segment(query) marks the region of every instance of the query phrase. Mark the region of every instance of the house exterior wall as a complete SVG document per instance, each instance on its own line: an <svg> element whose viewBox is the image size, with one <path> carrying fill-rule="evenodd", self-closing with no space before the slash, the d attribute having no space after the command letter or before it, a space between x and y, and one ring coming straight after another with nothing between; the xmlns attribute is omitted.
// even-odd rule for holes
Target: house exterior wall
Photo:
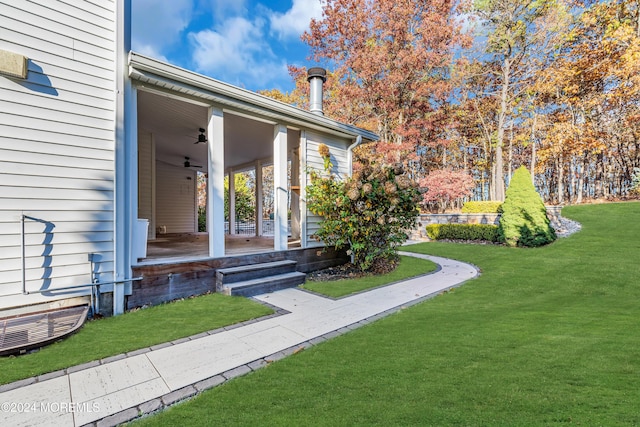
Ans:
<svg viewBox="0 0 640 427"><path fill-rule="evenodd" d="M347 149L351 141L333 136L312 132L306 132L305 154L305 159L308 170L324 171L324 161L318 152L318 148L320 144L324 144L328 146L330 151L330 158L333 166L331 172L341 178L345 178L349 175L348 164ZM307 211L305 225L305 231L306 247L323 246L323 243L318 241L312 237L317 231L322 218ZM311 185L309 173L304 173L304 186Z"/></svg>
<svg viewBox="0 0 640 427"><path fill-rule="evenodd" d="M156 221L158 227L166 227L166 233L192 233L197 232L197 213L196 209L197 203L196 185L197 179L195 171L187 168L170 165L161 161L156 161L156 168L157 173L156 180Z"/></svg>
<svg viewBox="0 0 640 427"><path fill-rule="evenodd" d="M116 3L112 1L99 2L43 0L0 0L0 49L28 57L28 76L23 80L0 75L0 308L69 297L69 293L57 296L38 294L23 296L21 286L21 214L34 218L25 222L26 286L28 291L56 288L92 282L88 254L95 253L95 271L101 280L108 281L113 277L114 186L116 43Z"/></svg>

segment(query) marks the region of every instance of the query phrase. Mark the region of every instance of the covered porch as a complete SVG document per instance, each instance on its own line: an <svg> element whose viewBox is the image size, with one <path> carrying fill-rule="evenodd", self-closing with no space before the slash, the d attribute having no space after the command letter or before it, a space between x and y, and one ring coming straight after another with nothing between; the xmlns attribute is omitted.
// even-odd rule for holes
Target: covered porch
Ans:
<svg viewBox="0 0 640 427"><path fill-rule="evenodd" d="M266 270L276 265L284 265L296 271L270 272L271 283L288 280L288 275L297 278L309 271L343 263L349 259L344 251L322 250L323 245L313 238L322 218L308 212L305 200L305 189L309 182L308 170L323 170L324 160L318 150L322 144L331 148L332 173L339 177L347 177L351 170L351 151L357 144L378 139L374 133L324 117L321 110L307 111L163 62L131 52L129 58L131 93L126 120L129 126L122 158L124 187L118 198L116 245L137 281L114 293L114 314L128 308L224 289L238 289L238 284L247 281L263 282L263 276L236 282L226 280L235 270L244 271L246 265ZM243 224L236 223L236 185L235 174L251 174L254 180L252 185L254 209L249 217L238 215ZM145 253L139 254L135 235L148 220L148 235L141 239ZM256 225L247 234L242 226L251 222ZM308 77L316 83L325 77L315 74ZM311 93L322 99L321 90Z"/></svg>
<svg viewBox="0 0 640 427"><path fill-rule="evenodd" d="M305 132L300 128L253 111L250 115L242 105L232 108L216 99L214 104L210 92L199 90L196 97L193 90L176 80L170 85L159 85L155 75L140 73L135 86L137 137L137 201L136 218L148 220L147 249L144 257L134 254L133 265L162 259L216 257L245 253L286 250L297 247L306 247L307 242L302 238L306 209L300 197L301 175L306 173L300 153L305 143ZM236 216L235 174L251 174L253 213L251 218L240 218ZM244 226L248 221L255 225L248 234ZM203 228L202 211L206 218ZM179 69L173 73L187 72Z"/></svg>

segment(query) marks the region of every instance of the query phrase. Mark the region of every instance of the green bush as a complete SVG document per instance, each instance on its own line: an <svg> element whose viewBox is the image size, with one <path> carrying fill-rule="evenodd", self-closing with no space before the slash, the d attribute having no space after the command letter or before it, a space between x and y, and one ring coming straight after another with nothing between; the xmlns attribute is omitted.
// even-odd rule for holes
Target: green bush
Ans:
<svg viewBox="0 0 640 427"><path fill-rule="evenodd" d="M499 242L500 237L498 229L498 226L489 224L430 224L426 226L426 231L429 238L433 240L442 240L446 239L457 240L474 240L494 242Z"/></svg>
<svg viewBox="0 0 640 427"><path fill-rule="evenodd" d="M505 201L502 206L503 212L500 219L499 227L501 240L509 246L537 247L550 243L556 239L556 235L547 216L545 205L534 187L528 170L523 166L515 171L505 195Z"/></svg>
<svg viewBox="0 0 640 427"><path fill-rule="evenodd" d="M407 240L406 230L414 228L418 212L417 203L421 197L415 184L406 174L402 165L390 166L372 162L365 158L355 157L360 166L351 176L343 180L330 173L331 166L329 148L322 143L318 151L325 161L325 174L322 175L316 171L310 171L311 184L306 189L308 209L314 214L323 217L314 236L328 246L339 248L347 248L347 253L351 255L355 265L364 271L371 269L378 263L397 257L397 248Z"/></svg>
<svg viewBox="0 0 640 427"><path fill-rule="evenodd" d="M198 232L206 232L206 208L202 206L198 206Z"/></svg>
<svg viewBox="0 0 640 427"><path fill-rule="evenodd" d="M467 201L463 206L461 212L464 213L501 213L502 202L498 201Z"/></svg>

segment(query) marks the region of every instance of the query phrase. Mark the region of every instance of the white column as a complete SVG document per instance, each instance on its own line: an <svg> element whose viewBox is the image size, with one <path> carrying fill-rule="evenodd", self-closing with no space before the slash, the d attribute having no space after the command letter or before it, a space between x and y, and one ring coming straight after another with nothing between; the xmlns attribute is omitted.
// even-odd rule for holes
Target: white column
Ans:
<svg viewBox="0 0 640 427"><path fill-rule="evenodd" d="M236 222L235 199L235 173L230 170L228 175L229 183L229 190L228 195L229 199L229 213L228 211L229 219L229 234L236 234Z"/></svg>
<svg viewBox="0 0 640 427"><path fill-rule="evenodd" d="M224 134L223 111L217 107L209 107L209 121L207 131L209 137L208 152L208 180L207 185L208 197L207 216L209 227L209 256L214 257L221 257L225 255L224 212Z"/></svg>
<svg viewBox="0 0 640 427"><path fill-rule="evenodd" d="M293 239L300 239L301 234L300 230L300 164L299 149L293 149L291 157L291 186L299 187L297 191L291 191L290 209L291 211L291 233Z"/></svg>
<svg viewBox="0 0 640 427"><path fill-rule="evenodd" d="M287 130L286 126L280 125L276 125L274 129L274 150L273 150L274 172L274 250L285 250L288 248L287 227L288 201L287 176Z"/></svg>
<svg viewBox="0 0 640 427"><path fill-rule="evenodd" d="M255 212L256 232L256 236L262 236L263 232L263 183L262 164L260 160L256 161L255 172L256 181L255 192L256 207Z"/></svg>
<svg viewBox="0 0 640 427"><path fill-rule="evenodd" d="M308 182L308 177L305 168L307 164L307 142L306 131L302 130L300 136L300 142L298 154L301 167L300 174L300 196L299 201L300 221L301 247L306 248L308 244L307 239L307 214L308 214L306 202L306 186Z"/></svg>

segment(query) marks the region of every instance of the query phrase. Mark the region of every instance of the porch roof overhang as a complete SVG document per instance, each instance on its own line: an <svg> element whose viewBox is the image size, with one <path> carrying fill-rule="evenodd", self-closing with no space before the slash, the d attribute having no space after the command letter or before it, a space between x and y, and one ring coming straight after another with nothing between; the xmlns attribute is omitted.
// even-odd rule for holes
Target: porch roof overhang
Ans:
<svg viewBox="0 0 640 427"><path fill-rule="evenodd" d="M220 105L224 110L258 120L273 123L278 123L301 129L310 129L335 135L345 138L355 139L359 136L365 141L378 141L378 135L370 131L337 121L281 102L248 90L237 87L203 75L133 52L129 52L129 74L132 79L137 81L148 89L171 96L179 96L183 99L203 105Z"/></svg>

